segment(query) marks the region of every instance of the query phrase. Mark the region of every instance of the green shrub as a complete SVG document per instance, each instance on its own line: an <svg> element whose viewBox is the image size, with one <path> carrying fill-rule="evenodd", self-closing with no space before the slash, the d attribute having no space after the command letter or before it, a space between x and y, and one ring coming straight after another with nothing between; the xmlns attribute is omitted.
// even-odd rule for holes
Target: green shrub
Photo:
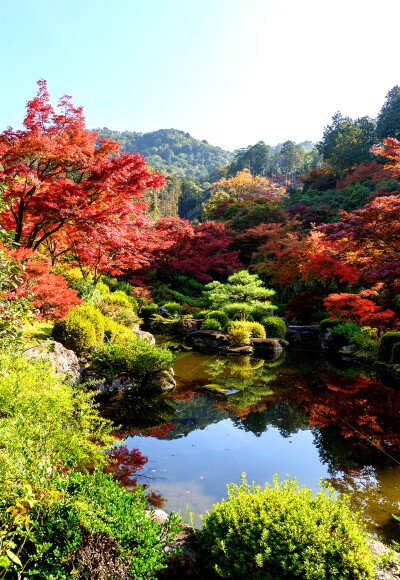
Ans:
<svg viewBox="0 0 400 580"><path fill-rule="evenodd" d="M95 287L92 281L87 279L81 278L68 280L69 287L73 289L78 291L78 297L86 301L90 301L95 291Z"/></svg>
<svg viewBox="0 0 400 580"><path fill-rule="evenodd" d="M138 340L136 335L131 328L129 328L124 325L120 324L111 318L105 317L105 330L104 334L105 342L117 343L121 343Z"/></svg>
<svg viewBox="0 0 400 580"><path fill-rule="evenodd" d="M133 493L125 490L102 472L107 457L103 450L112 448L116 439L111 435L112 424L101 418L91 401L92 395L59 382L47 361L38 359L29 361L21 357L0 352L0 404L2 411L0 435L0 576L68 580L72 578L153 578L156 571L163 567L166 557L164 550L178 530L177 519L175 515L160 527L145 512L146 497L140 487ZM12 552L17 553L24 565L23 575L17 559L14 564L8 556ZM85 471L88 465L96 468L92 476Z"/></svg>
<svg viewBox="0 0 400 580"><path fill-rule="evenodd" d="M390 362L393 364L400 364L400 342L398 342L393 345Z"/></svg>
<svg viewBox="0 0 400 580"><path fill-rule="evenodd" d="M247 326L249 329L252 337L255 338L261 338L265 339L266 338L266 334L265 329L263 325L257 322L252 322L246 321Z"/></svg>
<svg viewBox="0 0 400 580"><path fill-rule="evenodd" d="M174 363L176 358L174 354L165 348L158 347L150 344L146 341L138 340L134 342L126 342L122 344L112 343L98 344L92 354L92 361L105 378L112 380L118 375L125 378L138 380L140 384L144 384L151 374L163 370L169 369Z"/></svg>
<svg viewBox="0 0 400 580"><path fill-rule="evenodd" d="M167 302L165 303L164 303L163 307L167 309L169 314L173 317L174 317L181 314L182 310L182 305L176 302Z"/></svg>
<svg viewBox="0 0 400 580"><path fill-rule="evenodd" d="M96 336L96 342L102 342L104 339L104 317L101 311L89 304L84 304L75 309L71 311L69 317L72 320L77 317L80 318L84 318L90 321L94 328Z"/></svg>
<svg viewBox="0 0 400 580"><path fill-rule="evenodd" d="M361 334L361 327L357 323L353 322L341 322L333 327L331 330L331 335L334 341L337 346L343 346L349 344L353 344L355 336Z"/></svg>
<svg viewBox="0 0 400 580"><path fill-rule="evenodd" d="M233 484L228 485L228 500L213 506L213 510L203 519L204 528L196 533L199 553L208 569L213 569L220 577L236 579L256 580L299 579L305 580L336 579L374 579L373 559L358 519L347 506L347 497L333 498L334 489L326 486L315 497L304 487L300 488L295 480L279 483L276 475L273 486L266 485L263 491L260 486L248 486L244 478L240 486Z"/></svg>
<svg viewBox="0 0 400 580"><path fill-rule="evenodd" d="M261 323L265 329L266 337L271 338L285 338L286 334L286 325L284 320L278 317L274 316L266 316L261 319Z"/></svg>
<svg viewBox="0 0 400 580"><path fill-rule="evenodd" d="M88 319L76 315L65 320L57 321L54 325L52 333L52 337L57 341L63 344L66 348L74 351L78 356L82 356L88 354L90 348L96 344L96 334L94 326Z"/></svg>
<svg viewBox="0 0 400 580"><path fill-rule="evenodd" d="M229 320L227 315L222 311L214 310L216 311L210 311L206 313L205 318L208 319L212 319L218 321L220 324L222 329L224 330L227 328Z"/></svg>
<svg viewBox="0 0 400 580"><path fill-rule="evenodd" d="M110 294L110 290L108 286L102 282L100 281L99 281L96 286L96 290L103 296L107 296Z"/></svg>
<svg viewBox="0 0 400 580"><path fill-rule="evenodd" d="M319 333L321 337L325 330L334 328L336 326L341 323L341 320L337 318L333 319L327 318L323 320L322 320L319 325Z"/></svg>
<svg viewBox="0 0 400 580"><path fill-rule="evenodd" d="M154 303L149 303L146 305L142 306L140 313L140 314L144 319L148 319L153 315L157 313L158 309L157 305Z"/></svg>
<svg viewBox="0 0 400 580"><path fill-rule="evenodd" d="M222 327L219 321L215 319L211 318L204 320L200 328L202 330L214 330L221 331Z"/></svg>
<svg viewBox="0 0 400 580"><path fill-rule="evenodd" d="M246 321L234 321L229 324L228 330L228 335L230 344L234 346L249 345L251 342L251 332Z"/></svg>
<svg viewBox="0 0 400 580"><path fill-rule="evenodd" d="M133 328L140 320L135 312L129 308L121 307L115 315L114 320L118 323L129 328Z"/></svg>
<svg viewBox="0 0 400 580"><path fill-rule="evenodd" d="M319 323L326 319L327 318L327 314L326 312L318 311L319 312L314 312L311 314L309 319L310 323Z"/></svg>
<svg viewBox="0 0 400 580"><path fill-rule="evenodd" d="M400 332L390 331L383 334L380 340L379 349L379 360L386 362L390 362L393 347L396 343L400 342Z"/></svg>
<svg viewBox="0 0 400 580"><path fill-rule="evenodd" d="M47 510L46 517L41 519L40 525L34 520L32 534L26 534L25 559L32 558L25 570L26 578L34 574L40 578L54 578L66 580L74 577L83 578L155 578L154 574L165 566L167 556L164 551L181 527L176 515L172 514L165 523L160 526L151 518L147 517L145 508L147 499L140 485L133 493L122 488L109 476L97 471L92 475L74 472L59 487L65 500L54 502ZM102 575L93 576L93 571L101 567ZM52 546L46 551L40 547L48 542Z"/></svg>
<svg viewBox="0 0 400 580"><path fill-rule="evenodd" d="M193 318L198 319L202 319L207 317L208 311L206 310L198 310L193 313Z"/></svg>
<svg viewBox="0 0 400 580"><path fill-rule="evenodd" d="M136 299L131 296L129 296L124 292L120 290L115 291L110 293L105 299L110 303L115 304L119 306L128 308L132 310L137 310L137 303Z"/></svg>

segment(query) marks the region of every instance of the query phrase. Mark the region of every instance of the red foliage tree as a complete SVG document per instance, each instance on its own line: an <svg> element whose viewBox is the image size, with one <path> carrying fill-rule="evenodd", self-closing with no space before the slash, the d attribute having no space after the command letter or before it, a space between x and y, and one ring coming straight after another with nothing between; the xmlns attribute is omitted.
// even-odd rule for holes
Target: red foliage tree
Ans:
<svg viewBox="0 0 400 580"><path fill-rule="evenodd" d="M342 211L338 222L320 227L319 230L323 232L329 240L340 243L348 257L347 262L359 269L361 277L367 282L372 284L382 281L389 292L395 294L400 290L400 280L398 274L400 267L400 194L376 198L362 208L349 213Z"/></svg>
<svg viewBox="0 0 400 580"><path fill-rule="evenodd" d="M380 330L396 326L398 321L395 313L389 309L384 310L373 302L356 294L340 293L342 294L331 294L323 301L326 309L331 318L341 318L347 321L352 320L365 326L370 326L378 328Z"/></svg>
<svg viewBox="0 0 400 580"><path fill-rule="evenodd" d="M172 245L167 249L162 251L156 250L153 255L153 264L161 270L171 275L175 272L192 276L202 282L211 281L214 274L225 275L240 267L238 256L239 252L230 249L232 239L226 227L222 224L207 221L194 227L186 220L179 218L161 218L156 225L156 231L163 238L172 241Z"/></svg>
<svg viewBox="0 0 400 580"><path fill-rule="evenodd" d="M354 172L346 176L344 180L338 182L336 188L339 189L345 188L349 184L369 182L375 184L388 179L392 176L392 171L384 167L382 164L373 161L367 165L361 165L356 168Z"/></svg>
<svg viewBox="0 0 400 580"><path fill-rule="evenodd" d="M32 295L33 297L31 301L33 307L37 309L39 319L60 319L65 318L73 307L84 302L77 297L77 291L69 288L67 282L63 276L50 274L51 266L43 257L34 256L33 252L29 250L20 250L17 252L13 252L13 256L21 262L21 271L23 282L16 293L17 297Z"/></svg>
<svg viewBox="0 0 400 580"><path fill-rule="evenodd" d="M59 111L58 115L50 104L45 80L40 80L37 96L28 103L23 130L6 129L0 136L0 177L5 185L4 198L10 209L2 214L3 224L9 229L15 230L15 241L25 247L36 249L64 228L81 227L85 222L108 225L140 215L143 211L143 206L133 203L132 199L141 197L146 188L156 188L164 184L164 178L151 172L146 166L144 158L140 155L120 154L118 143L104 139L100 140L100 146L96 148L97 134L86 130L82 107L73 107L70 96L63 96L59 102Z"/></svg>

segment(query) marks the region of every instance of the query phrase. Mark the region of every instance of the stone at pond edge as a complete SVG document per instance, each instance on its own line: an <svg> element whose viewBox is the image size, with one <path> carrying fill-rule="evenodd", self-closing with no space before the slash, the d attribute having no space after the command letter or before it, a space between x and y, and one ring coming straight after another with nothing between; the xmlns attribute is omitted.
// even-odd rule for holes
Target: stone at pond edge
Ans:
<svg viewBox="0 0 400 580"><path fill-rule="evenodd" d="M167 370L160 371L154 374L144 388L146 390L150 390L153 392L158 392L160 393L169 391L175 388L176 382L173 376L174 372L172 368L167 371Z"/></svg>
<svg viewBox="0 0 400 580"><path fill-rule="evenodd" d="M254 338L256 339L252 339L252 342L254 349L255 354L262 357L275 358L279 356L282 353L283 349L280 343L275 339L269 338L271 339Z"/></svg>
<svg viewBox="0 0 400 580"><path fill-rule="evenodd" d="M179 532L170 545L165 550L165 554L171 554L166 562L167 567L156 574L157 580L183 580L188 579L207 580L207 576L202 573L195 547L195 540L194 531L191 526L182 523L183 529ZM162 510L158 509L147 513L160 525L166 521L169 516ZM178 548L182 550L177 553L171 553Z"/></svg>
<svg viewBox="0 0 400 580"><path fill-rule="evenodd" d="M133 330L134 334L136 335L139 340L146 340L150 344L155 345L156 343L154 336L149 332L138 330Z"/></svg>
<svg viewBox="0 0 400 580"><path fill-rule="evenodd" d="M46 341L37 346L27 349L24 354L24 357L28 359L35 358L42 358L48 360L56 373L59 374L65 374L67 378L72 378L77 385L80 382L83 369L80 364L77 356L73 351L65 348L61 343L53 341Z"/></svg>

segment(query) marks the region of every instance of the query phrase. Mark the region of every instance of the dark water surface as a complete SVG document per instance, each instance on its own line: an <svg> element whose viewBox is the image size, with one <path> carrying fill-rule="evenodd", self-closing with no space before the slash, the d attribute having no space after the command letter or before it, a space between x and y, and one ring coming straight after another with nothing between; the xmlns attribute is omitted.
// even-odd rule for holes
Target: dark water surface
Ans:
<svg viewBox="0 0 400 580"><path fill-rule="evenodd" d="M272 482L275 472L283 479L287 475L314 490L319 489L320 478L330 481L336 490L350 495L350 505L355 510L360 511L369 531L383 541L400 540L400 524L391 515L400 513L400 392L383 386L372 371L353 366L335 367L323 361L318 353L309 351L287 352L285 358L272 362L246 357L211 356L192 352L180 353L174 368L178 385L175 391L167 395L145 399L124 395L117 396L106 403L102 412L122 428L120 436L124 445L116 453L120 478L128 486L136 481L150 486L148 492L154 504L168 511L194 512L195 520L215 503L226 497L226 483L239 482L242 471L247 474L247 480L262 485ZM225 394L206 391L202 388L210 383L228 390Z"/></svg>

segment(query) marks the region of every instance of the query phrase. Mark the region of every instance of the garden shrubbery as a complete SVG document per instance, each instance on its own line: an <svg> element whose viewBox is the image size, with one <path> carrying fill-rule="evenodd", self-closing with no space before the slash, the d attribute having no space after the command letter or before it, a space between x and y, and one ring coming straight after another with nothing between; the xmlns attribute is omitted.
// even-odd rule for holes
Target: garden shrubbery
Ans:
<svg viewBox="0 0 400 580"><path fill-rule="evenodd" d="M203 330L214 330L221 331L222 329L221 323L217 320L213 318L206 318L202 324L201 325L200 329Z"/></svg>
<svg viewBox="0 0 400 580"><path fill-rule="evenodd" d="M227 328L229 320L227 315L222 311L214 310L215 311L211 311L207 312L205 316L206 320L210 319L218 321L221 326L221 329L224 330Z"/></svg>
<svg viewBox="0 0 400 580"><path fill-rule="evenodd" d="M393 348L396 343L400 343L400 332L394 331L384 333L381 337L379 347L379 360L386 362L390 362Z"/></svg>
<svg viewBox="0 0 400 580"><path fill-rule="evenodd" d="M297 482L287 480L279 484L276 476L273 487L267 484L264 490L254 485L248 486L244 478L240 486L233 484L228 485L228 500L215 505L203 520L203 529L197 532L198 549L207 568L223 578L254 580L300 579L305 580L374 579L372 556L368 548L363 530L357 518L347 506L347 498L340 496L333 498L333 488L325 487L313 497L310 490L298 486Z"/></svg>
<svg viewBox="0 0 400 580"><path fill-rule="evenodd" d="M279 338L284 339L286 335L286 325L284 320L278 317L274 316L266 316L261 319L261 323L265 330L266 337L271 338Z"/></svg>
<svg viewBox="0 0 400 580"><path fill-rule="evenodd" d="M92 354L92 361L104 377L112 381L117 375L129 379L137 379L142 385L150 375L159 371L169 369L175 361L175 355L165 348L158 347L150 344L144 340L138 340L134 342L98 344Z"/></svg>
<svg viewBox="0 0 400 580"><path fill-rule="evenodd" d="M246 321L234 321L229 324L228 330L228 335L230 344L234 346L249 345L251 342L251 331Z"/></svg>
<svg viewBox="0 0 400 580"><path fill-rule="evenodd" d="M60 383L47 362L42 360L27 361L18 355L0 352L0 502L0 576L65 580L72 578L95 578L104 580L113 578L150 579L164 564L166 557L163 550L178 529L177 519L174 515L161 527L145 515L146 498L140 488L132 493L122 488L108 476L102 473L108 457L103 451L113 448L115 439L111 434L112 424L100 417L92 402L93 395ZM97 467L92 476L87 470L88 465Z"/></svg>

